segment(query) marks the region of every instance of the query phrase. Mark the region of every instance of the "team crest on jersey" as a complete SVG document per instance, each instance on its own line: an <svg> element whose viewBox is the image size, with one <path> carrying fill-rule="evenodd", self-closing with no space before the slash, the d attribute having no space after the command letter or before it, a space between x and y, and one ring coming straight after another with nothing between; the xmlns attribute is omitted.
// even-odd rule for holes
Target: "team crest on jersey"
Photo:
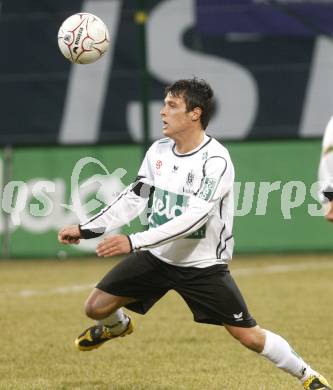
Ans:
<svg viewBox="0 0 333 390"><path fill-rule="evenodd" d="M186 185L188 186L192 186L194 181L194 172L192 169L188 174L186 180Z"/></svg>
<svg viewBox="0 0 333 390"><path fill-rule="evenodd" d="M177 173L179 168L179 166L173 165L172 173Z"/></svg>
<svg viewBox="0 0 333 390"><path fill-rule="evenodd" d="M187 175L186 177L186 181L184 186L183 187L183 192L186 193L193 193L193 186L195 177L194 172L193 170L190 170Z"/></svg>

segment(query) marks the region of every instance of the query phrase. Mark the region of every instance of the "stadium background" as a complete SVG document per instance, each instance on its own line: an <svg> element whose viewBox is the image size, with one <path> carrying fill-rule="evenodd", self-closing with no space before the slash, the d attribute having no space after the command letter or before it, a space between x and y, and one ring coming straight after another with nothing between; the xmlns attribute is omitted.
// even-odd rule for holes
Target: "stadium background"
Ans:
<svg viewBox="0 0 333 390"><path fill-rule="evenodd" d="M254 203L246 215L236 217L234 232L237 252L284 251L315 251L332 249L331 226L320 216L309 216L309 207L320 207L310 193L311 184L316 181L321 139L326 124L332 114L333 90L333 44L330 36L333 31L333 1L319 1L197 0L126 1L116 0L57 0L6 0L1 2L0 27L3 48L0 60L0 91L1 119L0 123L2 208L0 228L3 257L47 257L90 254L93 249L94 242L73 248L61 247L56 240L56 233L62 225L78 221L78 215L70 209L72 199L71 176L77 162L89 156L99 161L88 161L80 173L79 182L85 184L82 202L95 201L95 211L106 203L111 195L119 191L135 177L146 144L160 137L161 127L158 113L163 99L163 87L177 78L196 76L209 80L216 92L216 111L207 132L225 143L231 151L242 192L246 182L255 182ZM109 27L111 35L110 51L98 63L87 66L73 66L62 57L57 46L57 29L67 16L82 10L93 12L102 18ZM299 181L306 184L306 195L300 205L292 209L288 218L281 211L282 187L291 181L297 183L291 189L295 199ZM266 212L262 216L257 208L259 182L280 182L279 189L269 194ZM150 134L148 141L143 128L142 100L146 100L149 114ZM137 24L137 12L144 4L148 17L145 24ZM42 180L50 187L36 191L35 185ZM124 231L140 228L140 220L136 221ZM5 188L12 196L10 205L4 195ZM39 210L40 216L30 215L32 206ZM146 72L143 71L143 55L146 50ZM146 44L143 51L142 31L144 27ZM28 192L24 193L19 183L26 183Z"/></svg>

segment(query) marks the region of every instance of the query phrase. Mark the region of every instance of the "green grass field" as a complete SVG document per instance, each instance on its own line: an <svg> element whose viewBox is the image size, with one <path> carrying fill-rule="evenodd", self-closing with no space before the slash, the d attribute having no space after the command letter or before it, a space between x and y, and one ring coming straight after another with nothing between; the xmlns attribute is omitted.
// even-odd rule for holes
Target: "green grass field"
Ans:
<svg viewBox="0 0 333 390"><path fill-rule="evenodd" d="M20 389L64 389L167 390L215 390L296 390L301 388L295 379L275 368L270 362L241 346L227 334L223 327L196 324L182 299L171 291L146 316L132 315L135 325L135 331L131 336L111 341L96 351L80 352L75 349L73 341L80 332L92 323L83 314L83 303L91 288L115 262L110 260L91 259L87 260L39 261L0 261L1 348L0 359L0 390ZM251 312L260 325L278 333L286 338L303 358L333 382L333 339L332 335L333 313L333 255L309 255L244 257L239 255L232 263L231 269L245 297Z"/></svg>

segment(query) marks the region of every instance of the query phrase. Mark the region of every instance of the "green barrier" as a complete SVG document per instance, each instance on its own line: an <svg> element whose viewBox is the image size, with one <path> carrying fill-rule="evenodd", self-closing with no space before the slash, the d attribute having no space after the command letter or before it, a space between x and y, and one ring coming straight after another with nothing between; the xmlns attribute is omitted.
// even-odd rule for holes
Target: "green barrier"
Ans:
<svg viewBox="0 0 333 390"><path fill-rule="evenodd" d="M24 209L19 213L12 213L12 218L16 216L19 220L19 225L12 224L11 230L10 251L12 257L52 257L57 256L61 257L82 255L93 252L94 245L91 241L88 247L59 245L57 241L57 232L60 227L78 222L78 217L67 208L72 203L71 194L71 176L74 168L78 161L86 160L80 168L79 181L81 183L96 174L97 186L88 183L85 199L86 203L98 196L99 185L98 181L107 177L107 173L111 174L110 192L114 191L118 193L136 177L142 154L141 149L137 146L83 147L70 147L62 148L56 147L15 149L13 153L12 181L18 181L26 184L28 188L28 198L25 203ZM36 189L36 182L46 181L50 191L49 193L43 187L42 192L48 196L42 197ZM44 216L32 216L32 211L44 210L52 208L52 212ZM120 167L124 169L120 181L116 177L112 179L112 173ZM129 227L125 227L124 232L135 229L141 229L138 219ZM107 197L104 192L100 198L101 202ZM98 211L101 207L95 207L94 212ZM67 207L60 206L63 204L67 205ZM87 240L84 245L88 244Z"/></svg>
<svg viewBox="0 0 333 390"><path fill-rule="evenodd" d="M326 222L322 216L312 216L308 213L321 208L310 192L311 184L317 181L317 173L320 155L321 141L317 140L301 141L278 141L270 142L234 143L228 145L236 170L236 181L247 182L255 181L255 199L250 213L245 216L239 216L235 218L234 229L234 234L237 250L242 252L279 251L306 251L329 250L333 249L332 235L333 231L333 225ZM263 216L257 213L259 182L281 182L280 189L269 194L266 212ZM288 216L288 208L282 212L283 207L282 197L302 203L291 210ZM294 189L292 194L287 193L293 187L293 183L299 186L299 190ZM303 194L304 186L306 191L302 202Z"/></svg>
<svg viewBox="0 0 333 390"><path fill-rule="evenodd" d="M20 189L14 188L12 200L10 253L12 257L49 257L82 256L93 252L97 241L87 240L80 246L65 246L58 244L56 234L59 228L65 225L78 222L78 216L69 209L73 201L71 191L71 176L78 167L78 182L84 185L84 203L92 206L88 216L95 213L108 203L107 198L115 196L135 178L142 158L141 147L134 145L118 145L101 147L74 147L18 148L13 151L12 179ZM325 221L323 216L309 216L309 210L319 210L320 206L310 193L311 184L316 181L320 150L320 140L314 141L282 141L227 144L236 168L236 180L240 193L234 225L234 234L237 252L252 252L328 250L333 248L332 232L333 226ZM121 231L127 233L143 229L142 220L137 219ZM252 202L244 202L244 190L246 181L255 190ZM276 189L265 196L270 183ZM19 195L25 192L27 197Z"/></svg>

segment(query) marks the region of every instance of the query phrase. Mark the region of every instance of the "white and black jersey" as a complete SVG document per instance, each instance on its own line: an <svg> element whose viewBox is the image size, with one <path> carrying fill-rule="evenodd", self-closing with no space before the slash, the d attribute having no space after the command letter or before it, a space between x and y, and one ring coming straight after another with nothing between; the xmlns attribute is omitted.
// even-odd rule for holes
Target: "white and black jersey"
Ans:
<svg viewBox="0 0 333 390"><path fill-rule="evenodd" d="M320 189L319 194L319 198L323 204L333 200L333 118L332 116L326 127L322 143L322 149L318 175L319 181L319 187Z"/></svg>
<svg viewBox="0 0 333 390"><path fill-rule="evenodd" d="M149 211L149 230L129 235L133 250L148 250L161 260L170 264L187 267L206 267L216 264L226 263L231 259L233 250L233 242L232 229L234 208L233 199L234 168L228 152L219 142L209 136L205 136L203 142L194 150L186 154L177 153L175 143L169 138L163 139L154 143L147 152L138 174L138 180L130 186L109 206L89 221L80 225L81 233L84 238L94 237L119 227L128 222L143 211L151 194L152 199Z"/></svg>

